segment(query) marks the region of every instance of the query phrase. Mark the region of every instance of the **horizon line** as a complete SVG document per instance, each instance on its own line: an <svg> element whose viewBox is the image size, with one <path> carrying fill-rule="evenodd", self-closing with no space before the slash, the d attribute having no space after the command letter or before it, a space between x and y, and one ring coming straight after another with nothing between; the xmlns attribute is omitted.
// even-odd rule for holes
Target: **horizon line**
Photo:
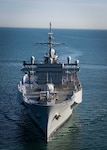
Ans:
<svg viewBox="0 0 107 150"><path fill-rule="evenodd" d="M64 27L66 28L62 27L61 28L59 27L54 27L51 29L61 29L61 30L65 29L68 30L66 29L71 30L107 30L107 28L70 28L66 27L68 28ZM25 27L21 26L23 27L19 26L0 26L0 28L13 28L22 29L20 28L25 29L49 29L49 27Z"/></svg>

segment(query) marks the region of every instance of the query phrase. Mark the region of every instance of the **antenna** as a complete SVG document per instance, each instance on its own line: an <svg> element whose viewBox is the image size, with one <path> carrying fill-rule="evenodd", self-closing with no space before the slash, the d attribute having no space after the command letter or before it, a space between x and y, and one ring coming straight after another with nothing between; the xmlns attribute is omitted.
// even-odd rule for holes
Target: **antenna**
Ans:
<svg viewBox="0 0 107 150"><path fill-rule="evenodd" d="M48 84L48 71L47 73L47 77L46 81Z"/></svg>
<svg viewBox="0 0 107 150"><path fill-rule="evenodd" d="M61 43L53 42L53 35L52 37L53 34L52 29L52 25L50 21L50 29L48 35L49 33L49 37L48 42L38 43L35 44L48 45L50 49L53 47L63 44L64 44L66 43Z"/></svg>
<svg viewBox="0 0 107 150"><path fill-rule="evenodd" d="M52 31L51 26L52 28L51 21L50 24L50 33L52 33Z"/></svg>
<svg viewBox="0 0 107 150"><path fill-rule="evenodd" d="M52 33L53 35L52 30L51 26L52 26L50 21L50 32L48 33L49 35L49 43L50 51L52 48L53 42L52 39L53 41Z"/></svg>

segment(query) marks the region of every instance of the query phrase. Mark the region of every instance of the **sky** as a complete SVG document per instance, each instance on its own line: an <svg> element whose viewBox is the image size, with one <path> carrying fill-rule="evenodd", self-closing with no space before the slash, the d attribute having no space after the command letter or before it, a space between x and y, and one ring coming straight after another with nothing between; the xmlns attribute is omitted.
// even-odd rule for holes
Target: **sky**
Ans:
<svg viewBox="0 0 107 150"><path fill-rule="evenodd" d="M51 21L53 28L64 28L83 29L107 29L107 0L0 0L0 27L21 27L40 28L48 28Z"/></svg>

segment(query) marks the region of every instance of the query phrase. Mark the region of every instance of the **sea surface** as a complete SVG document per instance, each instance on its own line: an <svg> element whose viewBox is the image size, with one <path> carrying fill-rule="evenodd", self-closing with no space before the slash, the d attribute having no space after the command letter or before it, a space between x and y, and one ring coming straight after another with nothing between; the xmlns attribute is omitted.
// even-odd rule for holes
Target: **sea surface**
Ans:
<svg viewBox="0 0 107 150"><path fill-rule="evenodd" d="M17 86L22 77L23 74L20 70L23 60L30 60L30 58L33 54L37 60L42 60L44 55L47 52L48 48L41 45L36 45L36 42L47 42L49 29L44 29L4 28L0 28L0 150L107 150L107 30L85 30L53 29L55 41L65 43L55 48L59 56L59 60L66 62L67 60L67 56L71 56L73 61L78 59L80 62L80 68L79 77L83 87L83 102L74 109L72 117L53 135L49 143L45 143L42 133L34 123L29 116L27 111L25 107L19 103L19 99L18 95Z"/></svg>

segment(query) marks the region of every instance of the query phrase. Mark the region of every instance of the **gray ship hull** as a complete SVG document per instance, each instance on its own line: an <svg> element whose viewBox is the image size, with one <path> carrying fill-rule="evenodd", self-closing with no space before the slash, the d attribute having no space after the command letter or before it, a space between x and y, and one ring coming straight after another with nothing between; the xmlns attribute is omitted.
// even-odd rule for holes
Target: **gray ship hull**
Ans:
<svg viewBox="0 0 107 150"><path fill-rule="evenodd" d="M82 98L82 90L78 91L80 92L75 93L75 95L73 99L71 100L72 99L62 102L64 103L61 103L53 105L41 105L29 104L24 102L24 104L28 107L28 111L30 116L33 120L39 127L43 132L45 137L46 141L49 141L50 139L50 138L55 131L62 125L67 121L72 114L73 109L75 105L81 102Z"/></svg>

